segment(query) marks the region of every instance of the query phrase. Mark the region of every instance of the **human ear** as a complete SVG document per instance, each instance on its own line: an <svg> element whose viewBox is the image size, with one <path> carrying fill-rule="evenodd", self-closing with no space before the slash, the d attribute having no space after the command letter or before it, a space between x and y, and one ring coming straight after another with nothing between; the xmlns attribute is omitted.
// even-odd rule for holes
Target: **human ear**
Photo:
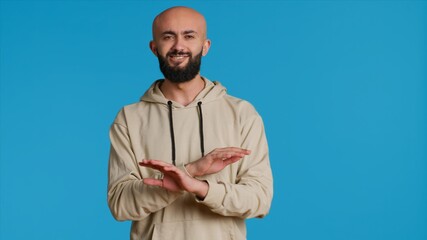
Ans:
<svg viewBox="0 0 427 240"><path fill-rule="evenodd" d="M205 56L208 52L211 45L211 41L208 39L206 39L203 44L203 46L202 55Z"/></svg>
<svg viewBox="0 0 427 240"><path fill-rule="evenodd" d="M153 40L149 42L149 47L151 51L152 51L155 56L156 56L158 55L157 50L157 48L155 43Z"/></svg>

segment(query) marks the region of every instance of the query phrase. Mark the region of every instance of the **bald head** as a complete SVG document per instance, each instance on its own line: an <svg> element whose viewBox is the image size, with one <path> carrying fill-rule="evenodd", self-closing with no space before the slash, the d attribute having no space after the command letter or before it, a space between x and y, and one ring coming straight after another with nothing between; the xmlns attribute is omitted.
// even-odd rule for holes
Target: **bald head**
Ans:
<svg viewBox="0 0 427 240"><path fill-rule="evenodd" d="M196 79L201 79L199 74L202 55L205 56L208 52L211 44L209 39L207 39L205 18L199 13L191 8L183 7L174 7L166 10L159 14L153 21L153 39L149 45L151 50L157 57L159 61L161 71L167 80L172 82L179 83Z"/></svg>
<svg viewBox="0 0 427 240"><path fill-rule="evenodd" d="M200 35L201 39L206 39L207 35L207 29L206 22L204 16L195 10L187 7L178 6L180 7L174 7L167 9L156 16L153 22L152 28L153 40L155 40L165 32L170 31L191 31L195 32Z"/></svg>

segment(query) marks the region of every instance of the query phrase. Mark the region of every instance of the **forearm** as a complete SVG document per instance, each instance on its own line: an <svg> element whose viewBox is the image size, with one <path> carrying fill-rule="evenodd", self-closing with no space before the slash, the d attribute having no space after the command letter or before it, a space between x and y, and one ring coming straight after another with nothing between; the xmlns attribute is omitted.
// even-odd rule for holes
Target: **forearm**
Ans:
<svg viewBox="0 0 427 240"><path fill-rule="evenodd" d="M226 216L235 216L245 218L265 216L269 211L273 195L273 178L269 160L268 148L261 118L257 116L248 119L242 128L242 142L240 146L244 149L251 149L251 153L238 162L231 165L219 173L212 176L202 176L207 178L209 185L209 191L204 200L199 202L206 205L214 212ZM190 174L194 174L191 164L188 169Z"/></svg>
<svg viewBox="0 0 427 240"><path fill-rule="evenodd" d="M160 210L174 202L182 193L176 192L171 192L157 187L153 187L146 185L140 180L128 180L119 183L109 189L108 194L108 202L110 210L115 219L120 221L127 220L141 220L150 214L159 210Z"/></svg>
<svg viewBox="0 0 427 240"><path fill-rule="evenodd" d="M129 137L128 130L125 126L118 124L113 124L111 128L110 135L111 143L108 174L109 178L108 191L108 204L112 214L117 220L140 220L146 217L151 213L155 212L167 206L176 200L180 196L179 192L174 193L155 187L149 186L143 183L143 178L161 178L161 173L154 171L138 167L138 159L132 150Z"/></svg>
<svg viewBox="0 0 427 240"><path fill-rule="evenodd" d="M263 179L253 180L237 183L229 183L222 181L208 180L209 190L204 200L198 200L198 202L207 206L215 213L226 216L235 216L243 218L262 217L266 215L269 211L273 195L272 179L264 178Z"/></svg>

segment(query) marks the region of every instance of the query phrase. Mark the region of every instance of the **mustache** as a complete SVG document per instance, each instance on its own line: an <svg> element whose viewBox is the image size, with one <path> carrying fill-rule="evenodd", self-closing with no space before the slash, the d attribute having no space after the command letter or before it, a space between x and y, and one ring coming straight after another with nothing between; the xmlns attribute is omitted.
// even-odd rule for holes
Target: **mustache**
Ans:
<svg viewBox="0 0 427 240"><path fill-rule="evenodd" d="M187 52L175 50L171 50L173 51L169 51L166 55L167 56L190 56L190 57L192 56L191 52Z"/></svg>

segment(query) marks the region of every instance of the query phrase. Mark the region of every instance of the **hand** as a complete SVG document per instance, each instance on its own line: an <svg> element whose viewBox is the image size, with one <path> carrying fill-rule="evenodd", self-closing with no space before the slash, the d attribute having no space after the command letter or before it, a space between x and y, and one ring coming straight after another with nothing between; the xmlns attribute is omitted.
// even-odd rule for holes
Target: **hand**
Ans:
<svg viewBox="0 0 427 240"><path fill-rule="evenodd" d="M211 174L216 173L222 170L227 166L233 163L238 161L245 156L250 154L250 150L234 147L226 147L224 148L219 148L215 149L200 159L191 163L186 165L186 168L189 174L194 177L198 176L202 176Z"/></svg>
<svg viewBox="0 0 427 240"><path fill-rule="evenodd" d="M207 183L203 181L198 180L189 176L174 165L157 160L144 160L138 164L141 166L152 168L161 171L164 175L163 179L145 178L143 180L144 184L161 187L167 190L176 192L184 190L188 192L193 193L198 197L203 199L206 195L208 191L209 187Z"/></svg>

